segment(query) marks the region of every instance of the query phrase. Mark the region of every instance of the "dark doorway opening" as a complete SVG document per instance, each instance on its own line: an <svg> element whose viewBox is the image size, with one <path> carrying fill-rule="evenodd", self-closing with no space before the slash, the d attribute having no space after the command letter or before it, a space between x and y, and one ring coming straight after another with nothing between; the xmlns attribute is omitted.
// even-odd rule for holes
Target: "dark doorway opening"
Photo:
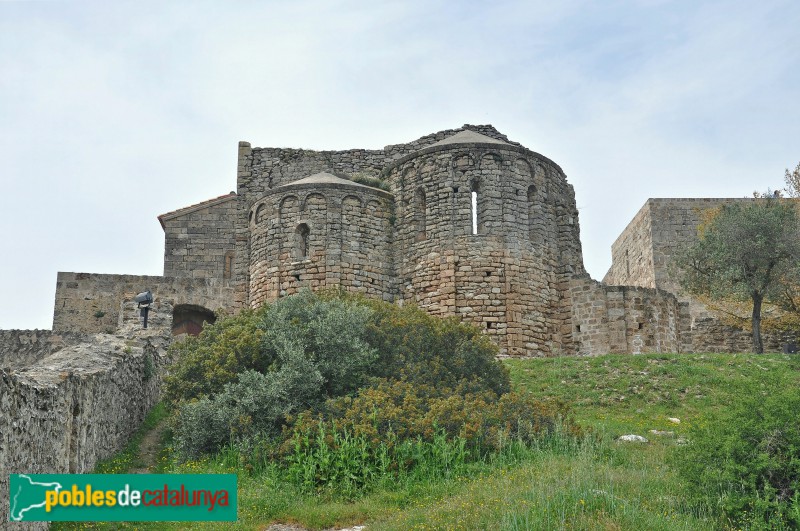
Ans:
<svg viewBox="0 0 800 531"><path fill-rule="evenodd" d="M204 323L214 324L216 318L215 313L201 306L191 305L177 305L173 311L173 315L172 334L175 336L183 334L187 334L195 336L199 334L202 330Z"/></svg>

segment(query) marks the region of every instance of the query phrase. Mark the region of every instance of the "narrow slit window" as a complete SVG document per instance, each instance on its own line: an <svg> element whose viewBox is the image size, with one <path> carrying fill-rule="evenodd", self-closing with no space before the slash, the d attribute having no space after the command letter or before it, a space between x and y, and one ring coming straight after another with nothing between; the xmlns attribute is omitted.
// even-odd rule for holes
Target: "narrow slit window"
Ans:
<svg viewBox="0 0 800 531"><path fill-rule="evenodd" d="M223 275L223 279L230 279L232 275L234 256L234 254L231 250L224 255Z"/></svg>
<svg viewBox="0 0 800 531"><path fill-rule="evenodd" d="M536 198L537 190L535 185L530 185L527 190L528 223L528 228L529 238L533 241L536 236L537 210Z"/></svg>
<svg viewBox="0 0 800 531"><path fill-rule="evenodd" d="M471 194L471 216L472 234L477 236L478 232L479 221L478 206L478 196L479 186L477 181L472 183Z"/></svg>

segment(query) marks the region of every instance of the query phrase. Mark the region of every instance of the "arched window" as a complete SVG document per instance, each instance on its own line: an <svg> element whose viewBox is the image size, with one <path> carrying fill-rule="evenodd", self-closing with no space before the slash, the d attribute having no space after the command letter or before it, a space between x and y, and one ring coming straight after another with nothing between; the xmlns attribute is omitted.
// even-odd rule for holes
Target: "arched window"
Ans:
<svg viewBox="0 0 800 531"><path fill-rule="evenodd" d="M479 215L478 210L479 180L473 180L471 184L471 212L472 234L474 235L478 234L479 230Z"/></svg>
<svg viewBox="0 0 800 531"><path fill-rule="evenodd" d="M309 246L309 238L310 230L307 224L302 223L297 226L295 233L294 259L298 260L304 260L308 258Z"/></svg>
<svg viewBox="0 0 800 531"><path fill-rule="evenodd" d="M421 241L426 239L426 199L425 192L423 187L418 187L415 193L414 202L414 215L415 237L415 241Z"/></svg>

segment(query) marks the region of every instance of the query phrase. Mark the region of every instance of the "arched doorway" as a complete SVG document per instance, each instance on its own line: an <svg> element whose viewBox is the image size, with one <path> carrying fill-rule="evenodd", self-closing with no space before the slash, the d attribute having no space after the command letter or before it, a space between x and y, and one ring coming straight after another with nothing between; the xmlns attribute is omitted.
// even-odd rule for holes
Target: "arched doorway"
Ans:
<svg viewBox="0 0 800 531"><path fill-rule="evenodd" d="M172 333L175 336L185 334L196 336L202 331L203 323L208 323L213 324L216 319L215 313L199 305L176 305L173 310Z"/></svg>

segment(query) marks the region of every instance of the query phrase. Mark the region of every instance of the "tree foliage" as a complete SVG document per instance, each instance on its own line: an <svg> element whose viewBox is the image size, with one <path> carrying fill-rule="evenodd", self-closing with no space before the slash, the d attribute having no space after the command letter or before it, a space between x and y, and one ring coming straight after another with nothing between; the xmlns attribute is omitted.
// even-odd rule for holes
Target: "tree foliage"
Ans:
<svg viewBox="0 0 800 531"><path fill-rule="evenodd" d="M800 524L800 425L797 421L797 413L800 409L800 393L795 387L775 386L770 388L744 389L727 409L693 425L690 432L690 444L676 447L672 455L671 463L686 482L691 497L714 508L744 528L761 529L797 529Z"/></svg>
<svg viewBox="0 0 800 531"><path fill-rule="evenodd" d="M764 352L761 337L761 308L764 300L779 299L797 277L798 261L800 257L800 230L796 206L793 200L784 200L767 195L749 202L736 202L722 207L706 222L699 227L699 239L687 248L677 260L681 272L680 281L685 290L696 295L704 295L716 300L728 298L752 301L751 319L754 352Z"/></svg>
<svg viewBox="0 0 800 531"><path fill-rule="evenodd" d="M795 169L791 173L787 168L785 171L785 191L789 197L800 198L800 164L799 162Z"/></svg>

